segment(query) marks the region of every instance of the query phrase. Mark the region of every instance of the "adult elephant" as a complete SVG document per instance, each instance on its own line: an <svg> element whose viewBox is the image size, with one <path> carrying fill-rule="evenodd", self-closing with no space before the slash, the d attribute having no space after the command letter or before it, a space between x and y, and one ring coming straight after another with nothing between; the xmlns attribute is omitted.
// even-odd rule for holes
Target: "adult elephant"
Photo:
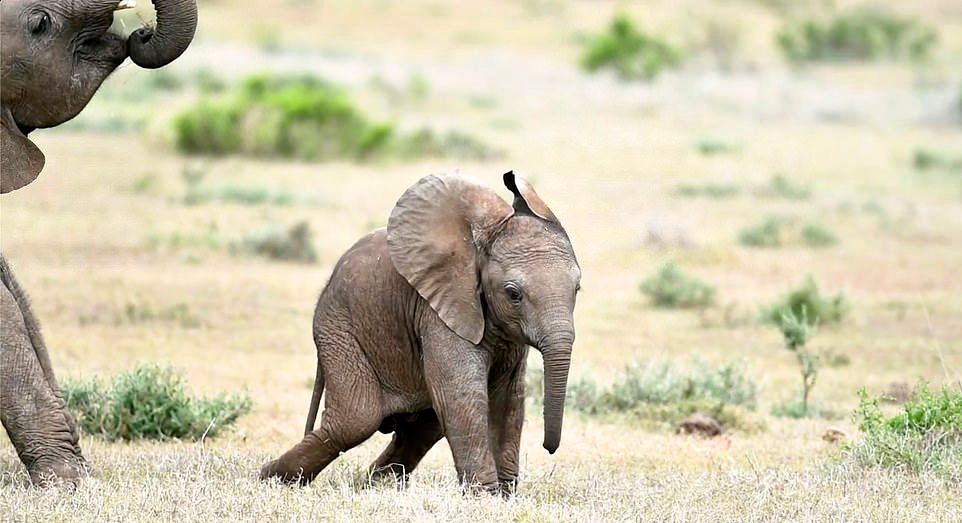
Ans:
<svg viewBox="0 0 962 523"><path fill-rule="evenodd" d="M138 30L126 39L108 32L115 11L128 5L126 0L3 0L0 4L0 152L0 192L5 193L22 188L37 178L44 166L45 157L27 136L36 129L53 127L71 119L83 109L108 75L128 57L143 68L162 67L177 58L191 42L198 18L195 0L155 0L157 27ZM73 481L87 470L81 451L75 423L64 406L47 350L24 293L4 258L0 260L0 419L35 485L58 479Z"/></svg>
<svg viewBox="0 0 962 523"><path fill-rule="evenodd" d="M573 312L582 272L561 222L528 184L509 171L503 181L515 197L511 206L490 190L460 176L428 176L407 190L394 207L387 227L362 238L340 259L316 306L313 331L318 354L317 374L303 440L261 470L261 478L278 477L281 481L307 483L341 453L357 445L378 431L395 433L391 443L372 466L372 475L406 477L435 443L446 436L460 481L494 491L512 491L517 480L520 439L524 413L525 365L528 345L537 348L544 357L544 448L554 454L560 442L568 372L574 336ZM326 402L319 429L313 427L322 391Z"/></svg>

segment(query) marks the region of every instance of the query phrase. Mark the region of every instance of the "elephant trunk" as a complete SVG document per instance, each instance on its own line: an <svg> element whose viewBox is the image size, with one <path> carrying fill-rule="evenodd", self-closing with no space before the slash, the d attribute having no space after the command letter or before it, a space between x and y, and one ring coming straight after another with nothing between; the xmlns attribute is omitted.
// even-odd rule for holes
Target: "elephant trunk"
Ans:
<svg viewBox="0 0 962 523"><path fill-rule="evenodd" d="M556 333L540 346L544 361L544 397L543 401L544 431L543 447L552 454L556 451L560 443L566 394L566 390L572 347L574 339L574 331L570 328L560 333Z"/></svg>
<svg viewBox="0 0 962 523"><path fill-rule="evenodd" d="M153 0L156 12L157 24L155 29L141 28L131 34L128 40L128 50L131 60L140 67L152 69L165 66L180 56L186 49L194 37L197 23L197 6L195 0Z"/></svg>

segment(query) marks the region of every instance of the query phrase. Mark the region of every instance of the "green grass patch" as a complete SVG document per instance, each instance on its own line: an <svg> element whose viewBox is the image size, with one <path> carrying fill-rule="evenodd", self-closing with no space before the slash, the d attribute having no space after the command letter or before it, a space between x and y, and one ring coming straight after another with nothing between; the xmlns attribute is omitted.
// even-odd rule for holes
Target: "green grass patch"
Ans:
<svg viewBox="0 0 962 523"><path fill-rule="evenodd" d="M939 391L931 391L925 382L917 384L912 398L904 403L897 413L886 415L879 406L882 398L869 396L864 389L859 391L860 403L854 414L854 418L863 437L861 441L851 444L846 450L849 457L864 465L890 467L917 472L931 472L962 483L962 390L946 386Z"/></svg>
<svg viewBox="0 0 962 523"><path fill-rule="evenodd" d="M108 440L167 439L183 439L192 440L216 437L252 408L252 402L247 396L220 394L212 398L198 398L188 395L183 377L171 369L154 366L142 366L118 375L105 384L96 379L86 381L66 380L61 387L68 408L76 416L83 431L87 434L99 435Z"/></svg>
<svg viewBox="0 0 962 523"><path fill-rule="evenodd" d="M832 297L823 296L814 278L809 275L799 287L792 290L773 304L763 309L762 314L762 320L782 327L785 318L790 317L800 319L809 325L823 325L839 323L847 316L850 306L844 295L840 293Z"/></svg>
<svg viewBox="0 0 962 523"><path fill-rule="evenodd" d="M938 38L936 31L915 18L901 16L873 7L860 7L824 17L812 17L789 22L777 34L776 41L783 54L790 60L796 62L827 61L861 61L883 59L918 61L925 59L937 42Z"/></svg>
<svg viewBox="0 0 962 523"><path fill-rule="evenodd" d="M838 243L838 239L837 235L825 226L817 223L812 223L803 226L800 232L801 236L801 240L804 245L815 247L826 247L834 245Z"/></svg>
<svg viewBox="0 0 962 523"><path fill-rule="evenodd" d="M793 200L807 200L812 197L813 191L810 185L795 181L781 174L776 174L770 178L766 184L757 188L755 192L759 197L778 198Z"/></svg>
<svg viewBox="0 0 962 523"><path fill-rule="evenodd" d="M714 302L715 288L699 279L685 274L673 261L664 264L653 274L640 283L639 290L650 298L652 304L657 307L668 308L691 308L706 307Z"/></svg>
<svg viewBox="0 0 962 523"><path fill-rule="evenodd" d="M581 58L581 66L590 73L603 69L612 69L622 80L651 80L663 71L679 66L683 60L682 53L663 39L644 33L627 14L621 13L614 17L607 30L590 38Z"/></svg>

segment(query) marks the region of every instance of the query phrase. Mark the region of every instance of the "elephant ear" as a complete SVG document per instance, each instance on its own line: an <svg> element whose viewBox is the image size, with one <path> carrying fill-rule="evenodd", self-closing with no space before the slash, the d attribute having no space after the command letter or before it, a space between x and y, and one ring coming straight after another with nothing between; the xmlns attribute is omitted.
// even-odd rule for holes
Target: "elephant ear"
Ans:
<svg viewBox="0 0 962 523"><path fill-rule="evenodd" d="M27 185L37 178L45 163L45 157L38 147L23 134L13 120L8 111L4 110L0 120L0 193L7 193Z"/></svg>
<svg viewBox="0 0 962 523"><path fill-rule="evenodd" d="M512 170L503 175L503 179L505 186L514 194L514 200L512 205L516 213L532 215L547 221L552 222L560 226L560 222L555 216L551 210L524 179L515 175Z"/></svg>
<svg viewBox="0 0 962 523"><path fill-rule="evenodd" d="M403 194L392 211L387 228L387 239L390 255L395 268L430 305L448 327L462 338L476 344L480 342L484 331L484 319L480 300L479 251L499 225L512 214L512 208L492 191L466 178L452 175L430 175L420 180Z"/></svg>

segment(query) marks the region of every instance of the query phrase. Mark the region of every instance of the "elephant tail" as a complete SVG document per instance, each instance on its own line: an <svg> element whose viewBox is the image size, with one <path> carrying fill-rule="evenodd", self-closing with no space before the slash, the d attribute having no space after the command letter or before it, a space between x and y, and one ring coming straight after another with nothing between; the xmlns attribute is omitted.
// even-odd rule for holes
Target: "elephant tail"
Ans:
<svg viewBox="0 0 962 523"><path fill-rule="evenodd" d="M324 387L324 377L320 361L318 359L315 381L310 405L305 427L305 435L313 432L316 419L319 408L320 401Z"/></svg>

